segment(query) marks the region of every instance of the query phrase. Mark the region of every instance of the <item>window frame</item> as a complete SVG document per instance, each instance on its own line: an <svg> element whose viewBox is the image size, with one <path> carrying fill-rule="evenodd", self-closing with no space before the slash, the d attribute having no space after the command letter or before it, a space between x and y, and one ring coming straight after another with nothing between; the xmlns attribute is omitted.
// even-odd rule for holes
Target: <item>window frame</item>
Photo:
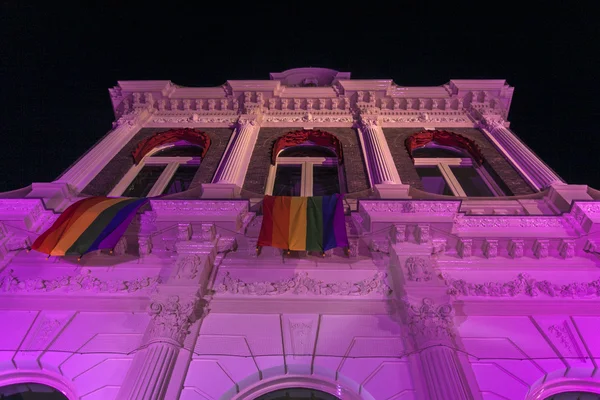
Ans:
<svg viewBox="0 0 600 400"><path fill-rule="evenodd" d="M196 165L200 166L201 162L201 157L180 156L168 157L153 156L153 154L171 147L176 147L178 144L167 144L169 145L160 146L154 149L144 156L144 157L137 165L133 165L109 193L107 197L117 197L122 196L127 189L143 168L147 165L167 165L155 183L150 191L145 197L155 197L161 195L175 174L180 165Z"/></svg>
<svg viewBox="0 0 600 400"><path fill-rule="evenodd" d="M300 197L309 197L313 196L314 172L314 166L336 166L338 173L338 180L340 191L340 193L344 193L345 183L342 169L338 162L338 157L277 157L275 165L270 165L265 194L268 195L273 195L273 192L277 169L278 165L301 165L301 184Z"/></svg>
<svg viewBox="0 0 600 400"><path fill-rule="evenodd" d="M487 171L481 166L476 165L471 158L420 158L413 158L415 167L437 167L440 171L443 178L455 197L475 197L473 196L467 196L450 167L454 166L467 167L473 167L474 169L479 175L484 183L490 190L495 197L503 196L505 195L499 186ZM480 196L484 197L488 196Z"/></svg>

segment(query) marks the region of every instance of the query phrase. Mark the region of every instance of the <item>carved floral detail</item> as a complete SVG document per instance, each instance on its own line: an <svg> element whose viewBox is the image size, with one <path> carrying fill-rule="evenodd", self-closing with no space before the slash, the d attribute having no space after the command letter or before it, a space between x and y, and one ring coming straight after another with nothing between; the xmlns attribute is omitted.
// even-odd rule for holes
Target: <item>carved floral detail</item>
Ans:
<svg viewBox="0 0 600 400"><path fill-rule="evenodd" d="M176 264L177 271L175 275L177 279L193 279L197 277L198 269L202 261L201 256L194 254L189 254L179 258Z"/></svg>
<svg viewBox="0 0 600 400"><path fill-rule="evenodd" d="M549 251L549 240L545 239L538 239L534 242L533 246L533 250L535 257L539 259L548 257Z"/></svg>
<svg viewBox="0 0 600 400"><path fill-rule="evenodd" d="M454 201L437 202L429 201L360 201L360 208L367 212L418 213L427 213L453 215L459 210L460 202Z"/></svg>
<svg viewBox="0 0 600 400"><path fill-rule="evenodd" d="M483 253L486 258L494 258L497 256L498 252L498 240L485 239L484 243L483 244Z"/></svg>
<svg viewBox="0 0 600 400"><path fill-rule="evenodd" d="M98 293L106 292L109 293L131 293L140 291L151 292L156 291L160 278L156 277L144 277L131 280L114 280L104 281L91 275L91 270L85 269L78 275L68 275L53 279L33 278L29 278L25 279L14 276L12 270L0 277L0 292L15 293L24 292L33 293L59 291L68 292L88 291Z"/></svg>
<svg viewBox="0 0 600 400"><path fill-rule="evenodd" d="M400 243L405 241L406 239L406 225L402 224L393 224L391 235L393 239L394 237L395 243Z"/></svg>
<svg viewBox="0 0 600 400"><path fill-rule="evenodd" d="M447 243L447 239L432 239L432 253L433 255L437 255L444 254L446 250Z"/></svg>
<svg viewBox="0 0 600 400"><path fill-rule="evenodd" d="M405 299L404 302L406 308L407 320L410 331L417 343L422 343L433 340L445 340L454 336L453 323L454 312L453 307L449 304L436 305L431 298L423 298L420 304L413 304Z"/></svg>
<svg viewBox="0 0 600 400"><path fill-rule="evenodd" d="M152 326L150 330L151 337L156 338L169 338L182 345L191 325L196 319L197 308L199 304L198 298L193 298L186 301L181 301L179 296L172 296L166 299L152 301L149 307L149 313L152 317Z"/></svg>
<svg viewBox="0 0 600 400"><path fill-rule="evenodd" d="M408 275L408 279L411 281L416 281L418 282L423 281L427 281L431 280L431 272L427 260L423 258L419 257L410 257L406 260L405 265Z"/></svg>
<svg viewBox="0 0 600 400"><path fill-rule="evenodd" d="M566 258L570 258L574 257L575 253L575 241L570 239L563 239L560 244L559 247L559 252L561 256L562 257L566 259Z"/></svg>
<svg viewBox="0 0 600 400"><path fill-rule="evenodd" d="M335 295L346 296L363 296L375 293L386 295L390 294L391 290L386 281L386 274L382 272L376 273L373 278L351 283L353 282L343 281L331 283L326 283L316 279L310 278L306 272L296 273L293 278L272 282L265 281L248 283L241 280L232 278L228 271L223 277L222 283L215 288L218 293L227 293L234 294L264 296L288 294L303 295L311 294L325 296Z"/></svg>
<svg viewBox="0 0 600 400"><path fill-rule="evenodd" d="M428 243L430 240L430 229L429 225L425 224L418 224L415 230L415 236L417 243L422 244Z"/></svg>
<svg viewBox="0 0 600 400"><path fill-rule="evenodd" d="M459 239L458 243L457 244L457 249L458 253L461 258L466 258L471 257L472 253L472 239Z"/></svg>
<svg viewBox="0 0 600 400"><path fill-rule="evenodd" d="M543 280L539 281L527 274L519 274L516 279L506 282L495 282L473 283L467 282L462 279L456 280L445 274L440 275L449 287L448 294L459 296L478 296L501 297L512 297L523 294L531 297L535 297L542 294L552 297L587 298L600 296L600 278L594 281L588 282L576 282L568 284L555 284L547 280Z"/></svg>

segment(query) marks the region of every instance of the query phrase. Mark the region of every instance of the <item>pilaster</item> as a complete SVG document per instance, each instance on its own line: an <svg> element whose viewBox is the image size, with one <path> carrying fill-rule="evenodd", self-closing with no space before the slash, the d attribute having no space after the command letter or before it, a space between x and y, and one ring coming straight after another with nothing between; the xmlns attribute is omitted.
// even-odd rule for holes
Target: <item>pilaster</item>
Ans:
<svg viewBox="0 0 600 400"><path fill-rule="evenodd" d="M383 133L382 129L376 116L368 116L362 115L359 128L361 144L365 158L367 162L367 167L371 184L377 192L381 198L408 198L408 184L403 186L396 168L388 145Z"/></svg>
<svg viewBox="0 0 600 400"><path fill-rule="evenodd" d="M250 160L258 135L260 123L260 114L254 114L241 116L216 173L212 183L203 185L203 198L233 198L238 197L247 171Z"/></svg>
<svg viewBox="0 0 600 400"><path fill-rule="evenodd" d="M481 120L481 128L484 133L497 148L533 188L539 191L547 188L554 183L564 183L564 181L553 171L514 134L507 126L503 118L489 117L489 116Z"/></svg>
<svg viewBox="0 0 600 400"><path fill-rule="evenodd" d="M159 287L157 294L152 297L148 310L151 320L145 335L143 345L144 349L137 354L126 378L126 382L121 389L118 398L142 400L157 400L165 398L168 389L173 392L173 388L169 389L169 384L176 368L178 357L190 358L189 351L180 352L190 332L192 325L196 324L195 332L208 309L204 295L215 257L218 238L213 224L203 224L201 235L193 235L191 224L181 224L178 228L178 241L176 245L178 256L167 282ZM191 240L196 236L198 240ZM179 380L184 379L178 375Z"/></svg>
<svg viewBox="0 0 600 400"><path fill-rule="evenodd" d="M140 130L144 123L152 114L153 109L151 103L143 108L137 108L122 117L114 123L114 129L108 134L76 163L54 182L67 184L73 192L77 193L81 192L118 152L123 146L131 140L136 133Z"/></svg>

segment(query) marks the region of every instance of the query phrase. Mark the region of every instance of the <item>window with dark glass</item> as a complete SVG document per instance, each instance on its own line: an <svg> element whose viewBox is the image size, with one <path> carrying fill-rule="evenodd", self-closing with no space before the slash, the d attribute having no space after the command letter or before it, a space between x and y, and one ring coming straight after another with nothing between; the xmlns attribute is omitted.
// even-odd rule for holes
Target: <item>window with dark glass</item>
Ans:
<svg viewBox="0 0 600 400"><path fill-rule="evenodd" d="M300 145L285 149L279 154L274 168L269 179L270 183L267 188L267 193L280 196L325 196L341 192L343 182L336 154L330 149L324 147L309 145Z"/></svg>

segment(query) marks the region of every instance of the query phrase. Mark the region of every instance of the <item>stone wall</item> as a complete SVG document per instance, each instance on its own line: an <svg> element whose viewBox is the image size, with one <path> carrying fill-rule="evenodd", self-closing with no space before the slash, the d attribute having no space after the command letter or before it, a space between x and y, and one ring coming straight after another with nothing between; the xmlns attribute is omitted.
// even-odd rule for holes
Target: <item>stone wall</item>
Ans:
<svg viewBox="0 0 600 400"><path fill-rule="evenodd" d="M439 130L445 130L459 134L474 141L480 148L485 160L484 165L488 171L500 185L506 195L523 195L535 193L534 191L504 157L484 135L483 133L476 129L472 128L449 128L435 127ZM410 135L424 130L420 128L383 128L384 133L396 166L402 182L423 190L422 184L406 148L405 141Z"/></svg>
<svg viewBox="0 0 600 400"><path fill-rule="evenodd" d="M169 130L171 128L143 128L114 157L106 166L85 188L82 193L89 195L99 196L108 194L118 183L133 165L132 152L139 142L157 133ZM211 138L211 145L204 158L198 171L193 179L192 186L204 183L210 183L221 159L232 134L232 130L227 128L198 129L204 132Z"/></svg>
<svg viewBox="0 0 600 400"><path fill-rule="evenodd" d="M255 193L264 194L266 189L266 183L271 163L271 157L273 145L276 139L292 131L300 130L300 128L260 128L256 145L252 154L248 170L245 179L243 189ZM356 130L349 128L323 128L322 131L326 131L336 136L342 144L344 161L343 164L347 189L348 194L369 189L369 184L367 172L360 144Z"/></svg>

